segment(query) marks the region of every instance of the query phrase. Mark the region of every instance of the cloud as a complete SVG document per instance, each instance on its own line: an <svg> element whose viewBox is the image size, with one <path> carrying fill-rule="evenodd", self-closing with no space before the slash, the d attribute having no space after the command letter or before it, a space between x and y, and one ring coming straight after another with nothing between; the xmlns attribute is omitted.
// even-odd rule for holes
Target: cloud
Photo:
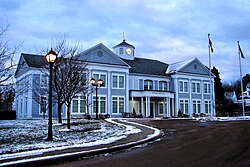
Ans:
<svg viewBox="0 0 250 167"><path fill-rule="evenodd" d="M249 52L248 53L250 34L250 2L243 0L228 0L227 2L215 0L199 1L192 0L188 1L184 0L152 0L140 1L128 0L124 1L116 0L112 1L100 0L91 1L87 0L77 1L79 0L49 0L0 0L0 10L10 25L7 37L10 42L17 43L24 42L22 52L37 52L50 46L54 39L67 34L70 43L79 43L82 49L86 49L96 44L101 43L111 48L122 41L124 32L126 41L130 43L136 47L136 56L148 58L156 58L164 62L169 63L185 60L196 57L201 60L204 64L208 65L208 47L207 34L211 32L211 37L215 51L212 57L212 65L217 67L223 80L231 80L233 76L238 76L237 66L238 62L236 41L239 40L246 57L245 61L242 62L243 74L250 72L246 70Z"/></svg>

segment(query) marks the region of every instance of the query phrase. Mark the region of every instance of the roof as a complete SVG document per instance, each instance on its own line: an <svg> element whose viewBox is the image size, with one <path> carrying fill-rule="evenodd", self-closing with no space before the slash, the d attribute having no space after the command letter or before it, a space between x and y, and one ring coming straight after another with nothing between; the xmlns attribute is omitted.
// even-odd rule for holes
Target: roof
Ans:
<svg viewBox="0 0 250 167"><path fill-rule="evenodd" d="M22 55L25 61L29 67L31 67L42 68L46 66L47 64L45 57L46 56L40 55L28 54L22 53Z"/></svg>
<svg viewBox="0 0 250 167"><path fill-rule="evenodd" d="M146 74L151 75L155 75L166 76L166 71L168 67L168 64L155 60L148 59L142 58L135 58L134 60L130 60L122 59L124 61L131 67L129 70L130 73Z"/></svg>
<svg viewBox="0 0 250 167"><path fill-rule="evenodd" d="M189 60L177 62L169 65L168 70L167 68L167 73L172 73L176 72L185 66L190 62L194 59L190 60Z"/></svg>
<svg viewBox="0 0 250 167"><path fill-rule="evenodd" d="M133 48L134 49L136 48L132 45L124 41L126 40L124 38L123 42L113 47L114 48L118 47L119 46L128 46Z"/></svg>
<svg viewBox="0 0 250 167"><path fill-rule="evenodd" d="M98 44L80 53L79 57L76 59L83 61L85 61L91 63L107 64L110 65L116 65L128 67L128 64L127 64L123 61L113 52L104 45L101 43Z"/></svg>

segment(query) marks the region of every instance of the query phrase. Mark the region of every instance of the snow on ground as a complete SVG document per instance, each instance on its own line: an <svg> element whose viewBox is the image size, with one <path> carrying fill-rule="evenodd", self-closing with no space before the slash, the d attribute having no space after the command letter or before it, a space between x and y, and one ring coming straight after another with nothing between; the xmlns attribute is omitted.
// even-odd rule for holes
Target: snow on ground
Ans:
<svg viewBox="0 0 250 167"><path fill-rule="evenodd" d="M215 117L209 116L207 117L196 117L198 118L193 117L192 119L193 119L200 122L213 121L233 121L246 120L250 120L250 116L246 116L232 117Z"/></svg>
<svg viewBox="0 0 250 167"><path fill-rule="evenodd" d="M127 137L127 135L140 132L140 130L132 126L122 125L117 123L115 124L111 120L107 120L110 122L103 121L89 120L73 120L71 124L71 128L72 129L68 130L66 124L53 124L53 142L46 141L47 136L48 122L47 120L10 120L6 121L0 121L0 146L0 160L13 157L18 157L28 155L34 155L40 154L47 151L58 150L67 148L78 147L85 147L111 143L121 139Z"/></svg>

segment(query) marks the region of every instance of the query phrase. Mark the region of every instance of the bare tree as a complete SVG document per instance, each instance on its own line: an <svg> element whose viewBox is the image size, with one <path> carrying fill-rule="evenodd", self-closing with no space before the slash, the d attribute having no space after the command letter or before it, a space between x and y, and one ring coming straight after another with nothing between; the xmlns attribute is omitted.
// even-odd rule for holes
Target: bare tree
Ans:
<svg viewBox="0 0 250 167"><path fill-rule="evenodd" d="M56 100L58 107L58 123L62 123L61 113L63 104L67 105L67 125L69 130L70 128L70 116L71 102L74 97L79 93L84 93L86 88L86 80L87 74L86 65L87 65L86 61L81 60L78 60L79 56L78 51L77 53L78 48L77 46L73 47L71 47L67 44L65 39L64 39L56 45L54 49L58 55L58 59L56 61L54 65L53 78L53 96L54 100Z"/></svg>
<svg viewBox="0 0 250 167"><path fill-rule="evenodd" d="M9 87L12 87L14 83L13 83L11 79L13 78L15 72L16 64L14 61L14 56L16 53L19 48L20 50L21 45L17 46L15 46L12 48L9 46L8 41L5 40L4 37L9 27L8 25L6 26L0 25L0 94L9 90Z"/></svg>
<svg viewBox="0 0 250 167"><path fill-rule="evenodd" d="M59 58L57 62L55 63L54 78L54 90L55 90L58 102L58 112L61 113L59 110L61 110L62 104L65 103L67 107L67 126L69 130L70 128L70 114L71 102L72 100L76 95L77 94L81 92L83 93L86 88L86 62L81 61L77 60L78 55L76 55L76 48L72 49L67 58Z"/></svg>

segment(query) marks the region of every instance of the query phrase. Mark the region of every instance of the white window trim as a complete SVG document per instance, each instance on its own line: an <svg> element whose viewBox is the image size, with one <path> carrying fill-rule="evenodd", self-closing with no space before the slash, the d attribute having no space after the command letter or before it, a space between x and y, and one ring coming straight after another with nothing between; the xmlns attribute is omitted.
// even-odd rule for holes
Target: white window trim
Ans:
<svg viewBox="0 0 250 167"><path fill-rule="evenodd" d="M149 90L149 91L154 90L154 81L149 79L145 79L144 81L143 79L143 90ZM147 82L147 84L148 82L147 89L145 89L145 82ZM150 89L150 84L149 84L151 81L152 83L152 89Z"/></svg>
<svg viewBox="0 0 250 167"><path fill-rule="evenodd" d="M211 107L212 109L211 104L211 100L204 100L204 113L207 114L211 114ZM208 112L206 112L206 104L208 104Z"/></svg>
<svg viewBox="0 0 250 167"><path fill-rule="evenodd" d="M49 84L49 77L45 74L40 74L40 82L41 88L47 88ZM46 84L42 82L43 76L45 76L47 83Z"/></svg>
<svg viewBox="0 0 250 167"><path fill-rule="evenodd" d="M112 89L120 89L125 89L125 82L126 84L125 79L125 75L121 74L112 74ZM117 87L114 87L113 84L113 76L117 76ZM120 84L119 80L120 82L119 78L121 75L124 79L123 83L123 87L121 88L120 87L120 86L119 82Z"/></svg>
<svg viewBox="0 0 250 167"><path fill-rule="evenodd" d="M190 82L187 80L179 80L179 85L178 90L179 88L179 93L189 93L189 88L190 90L188 83ZM182 87L183 85L183 90L182 92L180 88L181 82L183 82ZM185 86L184 86L186 81L187 85L187 91L185 91Z"/></svg>
<svg viewBox="0 0 250 167"><path fill-rule="evenodd" d="M107 114L107 105L108 101L107 100L107 96L105 95L98 95L98 115L103 114ZM100 111L101 105L100 106L101 102L100 99L102 98L100 97L105 97L105 113L101 113ZM94 112L94 108L96 104L94 101L96 100L96 96L94 95L92 98L93 102L92 107L92 114L94 115L97 113Z"/></svg>
<svg viewBox="0 0 250 167"><path fill-rule="evenodd" d="M195 94L200 94L201 92L201 82L199 81L192 81L192 93ZM195 91L193 91L193 83L195 86ZM198 93L198 83L199 85L199 90L200 90Z"/></svg>
<svg viewBox="0 0 250 167"><path fill-rule="evenodd" d="M211 89L210 83L208 82L204 82L204 87L203 85L204 89L204 94L210 94L211 92L210 88ZM205 85L207 85L207 90L205 92Z"/></svg>
<svg viewBox="0 0 250 167"><path fill-rule="evenodd" d="M48 115L48 111L47 109L45 113L45 114L42 113L41 110L41 98L44 97L46 98L46 108L48 109L48 97L46 96L40 96L40 101L38 106L39 108L39 115L43 116L42 115Z"/></svg>
<svg viewBox="0 0 250 167"><path fill-rule="evenodd" d="M192 105L194 105L194 102L195 100L196 110L194 113L194 107L193 109L193 113L198 114L202 113L201 112L201 99L192 99ZM198 101L200 105L200 112L198 112Z"/></svg>
<svg viewBox="0 0 250 167"><path fill-rule="evenodd" d="M181 100L185 101L184 102L184 111L182 111L184 115L185 114L189 114L190 110L189 112L190 105L189 107L189 99L187 98L180 98L179 101L179 110L180 108ZM188 109L185 108L186 101L187 101L188 107ZM187 109L188 112L186 112Z"/></svg>
<svg viewBox="0 0 250 167"><path fill-rule="evenodd" d="M112 115L119 115L123 114L119 112L119 99L122 98L124 99L124 113L125 111L125 96L112 96L112 104L111 108L112 112ZM113 97L116 97L117 99L117 109L118 109L116 114L115 112L114 114L113 109Z"/></svg>
<svg viewBox="0 0 250 167"><path fill-rule="evenodd" d="M81 113L80 110L80 104L81 100L83 100L83 103L85 99L86 102L86 95L85 97L84 95L85 98L83 99L80 98L83 96L77 96L78 97L74 97L71 102L71 111L70 111L72 115L86 114L87 112L87 107L85 103L85 112ZM77 100L78 104L78 112L77 113L73 112L73 100Z"/></svg>
<svg viewBox="0 0 250 167"><path fill-rule="evenodd" d="M95 79L98 79L96 80L101 79L101 75L105 75L105 79L104 83L105 81L105 86L101 86L100 88L107 88L107 73L99 72L93 72L93 75L92 75L94 78L94 75L98 75L98 78Z"/></svg>
<svg viewBox="0 0 250 167"><path fill-rule="evenodd" d="M160 84L165 85L162 83L166 83L166 91L169 91L169 82L165 81L159 81L158 84L158 90L160 91L165 91L164 88L165 90L165 86L164 85L162 90L160 88Z"/></svg>

